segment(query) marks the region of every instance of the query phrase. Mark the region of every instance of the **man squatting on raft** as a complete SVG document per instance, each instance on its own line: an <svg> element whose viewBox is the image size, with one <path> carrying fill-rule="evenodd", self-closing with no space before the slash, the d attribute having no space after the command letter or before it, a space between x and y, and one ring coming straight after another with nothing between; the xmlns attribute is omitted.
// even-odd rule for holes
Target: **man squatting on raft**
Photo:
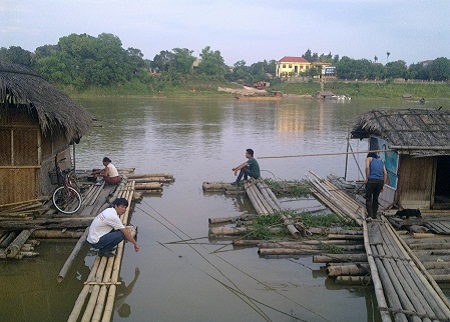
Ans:
<svg viewBox="0 0 450 322"><path fill-rule="evenodd" d="M382 160L380 160L375 152L371 152L367 154L366 163L366 204L367 216L374 219L377 217L378 205L379 207L378 199L380 194L384 188L384 184L387 183L387 177L388 179L386 168Z"/></svg>
<svg viewBox="0 0 450 322"><path fill-rule="evenodd" d="M248 160L240 165L236 167L235 167L231 170L234 171L234 175L236 176L239 170L239 174L235 182L231 183L234 185L238 185L242 178L243 176L246 181L248 177L249 176L256 179L260 178L260 169L259 165L257 161L253 156L254 156L254 151L251 149L247 149L245 155Z"/></svg>
<svg viewBox="0 0 450 322"><path fill-rule="evenodd" d="M111 257L115 255L112 251L122 240L126 239L133 244L136 252L138 252L140 248L138 244L125 227L119 217L124 214L128 205L128 201L123 198L116 198L112 207L106 209L96 216L90 225L87 240L91 245L94 248L99 250L98 255L101 256Z"/></svg>

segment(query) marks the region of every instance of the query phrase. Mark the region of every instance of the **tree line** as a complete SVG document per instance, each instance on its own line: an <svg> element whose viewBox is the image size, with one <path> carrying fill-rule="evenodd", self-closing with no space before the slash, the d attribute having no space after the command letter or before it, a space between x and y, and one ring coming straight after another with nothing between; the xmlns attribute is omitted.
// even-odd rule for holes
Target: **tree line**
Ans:
<svg viewBox="0 0 450 322"><path fill-rule="evenodd" d="M31 67L40 73L51 82L58 85L72 87L77 90L83 90L93 86L107 86L135 82L157 85L156 89L163 89L165 85L176 86L191 76L220 81L231 81L250 84L260 81L275 81L276 60L258 62L248 66L244 60L240 60L230 67L226 65L220 51L212 50L208 45L201 51L199 59L193 55L193 51L186 48L177 48L161 51L151 60L144 59L141 50L131 47L124 50L120 38L110 33L103 33L95 37L85 34L73 34L60 38L57 44L40 46L33 53L18 46L0 47L0 61L16 63ZM302 56L310 62L320 61L330 63L336 67L337 77L341 79L367 79L376 80L396 78L442 81L450 80L450 60L444 57L438 58L425 64L418 63L407 66L403 60L389 62L384 65L377 62L378 58L375 56L373 61L366 59L355 59L345 56L313 53L309 48ZM319 72L312 67L304 76L315 76Z"/></svg>

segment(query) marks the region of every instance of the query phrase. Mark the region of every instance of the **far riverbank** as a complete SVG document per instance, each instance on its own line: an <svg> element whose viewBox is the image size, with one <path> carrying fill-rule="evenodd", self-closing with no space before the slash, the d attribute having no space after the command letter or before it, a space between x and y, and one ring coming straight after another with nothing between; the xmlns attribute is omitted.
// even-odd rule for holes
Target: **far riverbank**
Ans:
<svg viewBox="0 0 450 322"><path fill-rule="evenodd" d="M188 80L176 86L166 84L163 88L154 84L144 84L136 82L113 86L105 87L92 87L82 91L78 91L71 88L60 88L71 97L91 98L100 97L135 97L158 98L209 98L218 97L224 98L228 97L233 98L234 94L219 91L218 87L239 88L243 88L240 84L206 80L201 81L197 80L193 81ZM379 99L401 99L418 100L423 97L427 100L446 99L450 99L450 84L444 83L397 83L388 81L375 83L376 82L354 81L350 82L346 81L323 82L323 90L330 91L337 95L345 95L354 98ZM281 91L285 96L310 97L315 97L315 93L321 90L321 83L313 81L295 83L274 81L267 90L274 90ZM162 88L157 91L156 88Z"/></svg>

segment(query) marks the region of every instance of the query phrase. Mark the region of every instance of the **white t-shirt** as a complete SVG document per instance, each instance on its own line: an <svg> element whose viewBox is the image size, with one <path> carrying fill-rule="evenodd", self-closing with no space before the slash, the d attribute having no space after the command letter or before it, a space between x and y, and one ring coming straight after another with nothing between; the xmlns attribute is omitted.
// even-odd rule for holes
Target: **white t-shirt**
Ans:
<svg viewBox="0 0 450 322"><path fill-rule="evenodd" d="M90 226L89 231L87 238L87 241L92 244L96 244L102 236L108 233L113 229L117 230L125 228L120 219L115 209L113 208L107 208L94 218Z"/></svg>
<svg viewBox="0 0 450 322"><path fill-rule="evenodd" d="M119 176L119 173L115 166L111 163L110 162L107 166L109 170L108 173L109 171L109 177L115 177Z"/></svg>

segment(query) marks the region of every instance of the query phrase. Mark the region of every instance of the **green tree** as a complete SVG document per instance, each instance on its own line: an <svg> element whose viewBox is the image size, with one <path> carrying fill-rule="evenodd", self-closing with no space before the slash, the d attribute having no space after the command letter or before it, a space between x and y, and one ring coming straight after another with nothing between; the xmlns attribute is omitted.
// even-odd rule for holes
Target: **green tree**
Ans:
<svg viewBox="0 0 450 322"><path fill-rule="evenodd" d="M187 75L192 73L193 67L192 69L193 64L196 59L194 56L192 56L193 51L186 48L175 48L173 49L174 55L173 54L174 63L174 67L177 73L179 73L183 75Z"/></svg>
<svg viewBox="0 0 450 322"><path fill-rule="evenodd" d="M160 51L160 53L156 55L155 56L151 64L151 67L156 70L154 71L161 72L168 72L170 69L171 65L173 65L174 55L175 54L169 51L165 50L164 51Z"/></svg>
<svg viewBox="0 0 450 322"><path fill-rule="evenodd" d="M60 38L57 46L52 46L48 45L40 47L36 50L36 68L50 80L65 85L72 85L78 89L84 89L90 86L107 86L113 84L118 84L127 82L133 79L145 79L144 75L147 75L142 53L138 49L132 48L124 49L120 40L117 36L106 33L102 33L97 38L86 34L77 35L73 34Z"/></svg>
<svg viewBox="0 0 450 322"><path fill-rule="evenodd" d="M220 51L212 51L209 45L202 50L201 55L201 61L198 67L198 73L207 75L215 77L216 79L223 80L228 72L228 68L224 62L224 60L221 55Z"/></svg>
<svg viewBox="0 0 450 322"><path fill-rule="evenodd" d="M388 63L387 63L385 67L386 71L386 77L389 78L406 78L407 66L405 62L401 60L400 60L392 62Z"/></svg>
<svg viewBox="0 0 450 322"><path fill-rule="evenodd" d="M309 62L312 62L313 61L312 54L311 50L309 49L301 56Z"/></svg>
<svg viewBox="0 0 450 322"><path fill-rule="evenodd" d="M238 81L243 83L246 82L250 82L249 79L251 77L250 70L250 69L247 65L246 67L246 63L243 59L233 64L233 68L231 73L227 75L227 79L231 81Z"/></svg>
<svg viewBox="0 0 450 322"><path fill-rule="evenodd" d="M450 79L450 60L446 58L442 57L434 60L429 66L429 73L430 79L437 81L446 81Z"/></svg>
<svg viewBox="0 0 450 322"><path fill-rule="evenodd" d="M32 64L32 53L18 46L12 46L8 48L8 49L4 47L0 48L0 61L3 61L18 64L24 65L30 67Z"/></svg>

